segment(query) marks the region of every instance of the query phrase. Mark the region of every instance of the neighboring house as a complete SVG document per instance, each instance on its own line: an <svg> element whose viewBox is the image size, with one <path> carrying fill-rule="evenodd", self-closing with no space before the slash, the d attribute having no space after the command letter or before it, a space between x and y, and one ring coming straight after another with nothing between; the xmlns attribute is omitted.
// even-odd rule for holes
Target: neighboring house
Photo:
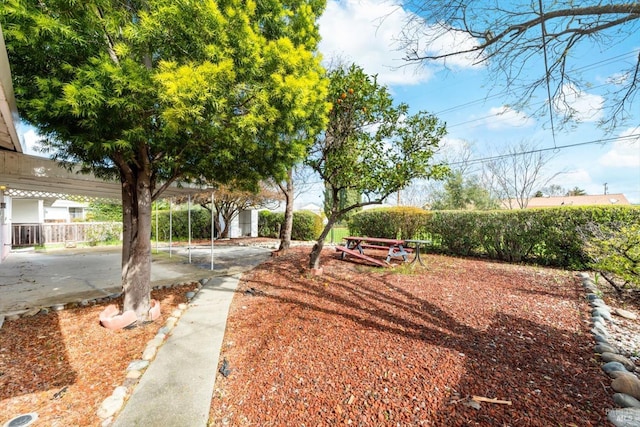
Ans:
<svg viewBox="0 0 640 427"><path fill-rule="evenodd" d="M563 206L601 206L624 205L630 205L624 194L607 194L605 195L562 196L536 197L529 199L527 208L562 207ZM511 200L512 209L519 209L517 201ZM510 209L507 201L502 201L502 208Z"/></svg>
<svg viewBox="0 0 640 427"><path fill-rule="evenodd" d="M45 202L44 213L44 220L46 223L55 222L64 222L85 221L88 208L88 203L83 203L67 200L55 200L49 207Z"/></svg>
<svg viewBox="0 0 640 427"><path fill-rule="evenodd" d="M380 203L382 204L376 204L366 205L362 207L362 210L376 209L381 208L393 208L398 207L397 205L393 205L385 203Z"/></svg>
<svg viewBox="0 0 640 427"><path fill-rule="evenodd" d="M246 237L258 237L258 210L243 210L231 221L229 235L230 238ZM224 221L220 218L221 223Z"/></svg>
<svg viewBox="0 0 640 427"><path fill-rule="evenodd" d="M309 203L302 206L295 210L304 211L310 211L320 216L323 216L324 212L323 211L323 207L320 206L314 203Z"/></svg>
<svg viewBox="0 0 640 427"><path fill-rule="evenodd" d="M11 198L7 218L12 224L13 245L38 243L42 237L39 238L43 224L60 225L82 222L86 219L89 204L67 200L63 200L27 198ZM229 237L233 238L244 237L258 237L258 210L242 210L232 219L229 230ZM221 225L225 225L220 217ZM45 231L43 235L48 235Z"/></svg>
<svg viewBox="0 0 640 427"><path fill-rule="evenodd" d="M12 205L12 223L17 224L31 223L31 224L54 223L67 223L77 221L84 221L86 214L88 204L65 200L58 200L27 198L13 198Z"/></svg>

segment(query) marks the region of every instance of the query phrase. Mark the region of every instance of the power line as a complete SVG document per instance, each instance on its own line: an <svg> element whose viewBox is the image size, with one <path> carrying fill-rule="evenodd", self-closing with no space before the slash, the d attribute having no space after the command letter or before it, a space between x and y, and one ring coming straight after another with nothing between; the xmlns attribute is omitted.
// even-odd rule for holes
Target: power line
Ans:
<svg viewBox="0 0 640 427"><path fill-rule="evenodd" d="M614 141L619 141L632 140L640 137L640 133L636 133L620 137L604 138L595 140L552 147L549 147L532 150L515 153L510 153L476 159L466 160L468 161L451 162L445 163L450 166L461 165L471 165L499 159L548 151L558 151L564 149L596 144L603 144ZM318 181L310 181L306 184L320 184L324 182L320 180Z"/></svg>
<svg viewBox="0 0 640 427"><path fill-rule="evenodd" d="M447 129L449 129L467 124L482 121L494 117L499 117L507 112L506 108L496 113L491 114L462 122L453 124L447 124ZM547 102L546 100L540 102L529 104L532 106L541 105ZM605 83L600 85L594 86L590 89L596 89L607 85ZM516 112L518 110L512 110Z"/></svg>
<svg viewBox="0 0 640 427"><path fill-rule="evenodd" d="M510 157L531 154L548 151L554 151L581 146L597 144L604 144L613 141L618 141L631 140L636 138L640 138L640 133L632 134L621 137L606 138L578 143L564 145L537 149L515 153L509 153L477 159L472 159L467 161L451 162L446 164L450 166L461 165L471 165L479 163L482 163L493 160L497 160Z"/></svg>
<svg viewBox="0 0 640 427"><path fill-rule="evenodd" d="M443 114L470 107L477 104L482 104L489 100L497 98L508 94L507 89L498 93L486 97L480 98L450 107L444 109L434 113L437 116ZM609 64L625 57L635 56L637 52L630 52L618 55L576 68L570 70L566 72L568 74L585 71ZM594 86L589 89L596 89L607 85L605 84Z"/></svg>

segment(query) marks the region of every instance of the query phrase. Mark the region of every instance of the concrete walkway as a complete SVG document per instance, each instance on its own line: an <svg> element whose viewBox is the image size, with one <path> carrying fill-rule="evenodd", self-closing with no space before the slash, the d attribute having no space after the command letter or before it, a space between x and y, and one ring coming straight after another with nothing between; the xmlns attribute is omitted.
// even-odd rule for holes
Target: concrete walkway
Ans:
<svg viewBox="0 0 640 427"><path fill-rule="evenodd" d="M152 265L152 285L190 281L206 282L182 316L142 376L122 410L112 425L118 427L144 426L189 427L207 426L220 352L225 330L228 311L242 272L249 270L270 257L270 248L246 246L216 246L214 250L214 269L211 271L211 248L172 248L172 257L168 255L169 248L159 248L164 254L155 255ZM0 266L0 315L24 312L26 308L78 301L79 299L102 297L120 290L120 248L92 248L55 251L48 253L24 252L11 254Z"/></svg>
<svg viewBox="0 0 640 427"><path fill-rule="evenodd" d="M159 350L156 357L145 371L123 410L117 418L112 427L150 426L191 427L207 426L219 359L229 307L238 283L238 277L216 277L202 288L167 340Z"/></svg>
<svg viewBox="0 0 640 427"><path fill-rule="evenodd" d="M24 312L28 309L36 307L47 307L57 304L62 304L104 297L121 291L121 247L105 247L62 249L39 252L28 250L11 253L0 265L0 315L8 316ZM268 256L268 249L248 246L215 246L214 251L214 271L210 270L210 248L172 248L170 257L168 247L159 248L160 253L153 256L151 272L152 286L200 280L205 277L236 274L256 265ZM188 263L189 250L191 254L191 263Z"/></svg>
<svg viewBox="0 0 640 427"><path fill-rule="evenodd" d="M115 427L152 426L180 427L185 426L194 427L207 426L220 354L229 308L238 283L241 272L251 269L270 256L270 249L243 247L226 248L227 262L214 252L214 263L223 264L227 274L210 278L192 301L167 340L160 348L156 356L144 373L124 407L111 426ZM205 249L198 249L190 253L199 265L207 264L210 252ZM231 254L235 262L229 261Z"/></svg>

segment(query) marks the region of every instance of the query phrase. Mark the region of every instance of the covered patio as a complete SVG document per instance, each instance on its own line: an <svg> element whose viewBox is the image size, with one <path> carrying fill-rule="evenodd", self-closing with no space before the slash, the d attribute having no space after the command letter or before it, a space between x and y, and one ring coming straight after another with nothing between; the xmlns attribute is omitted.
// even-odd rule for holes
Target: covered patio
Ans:
<svg viewBox="0 0 640 427"><path fill-rule="evenodd" d="M10 67L1 26L0 29L0 263L6 258L11 249L12 198L49 198L88 201L101 199L121 201L121 185L119 181L108 181L97 178L91 174L80 174L79 168L69 171L56 162L46 158L24 154L25 146L16 129L19 118L12 85ZM203 191L207 188L186 184L175 184L163 191L163 197L168 198Z"/></svg>

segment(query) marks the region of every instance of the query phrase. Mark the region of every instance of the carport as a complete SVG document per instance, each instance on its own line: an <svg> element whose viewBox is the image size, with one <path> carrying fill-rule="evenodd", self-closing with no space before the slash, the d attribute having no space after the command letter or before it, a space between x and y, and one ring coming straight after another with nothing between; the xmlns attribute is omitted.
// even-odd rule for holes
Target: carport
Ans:
<svg viewBox="0 0 640 427"><path fill-rule="evenodd" d="M23 143L20 139L15 126L19 119L14 95L8 58L1 26L0 29L0 263L6 258L11 249L11 197L36 198L50 198L88 201L102 199L121 200L121 186L119 181L107 181L88 174L79 174L79 167L72 171L63 168L54 160L24 154ZM203 191L203 187L181 183L172 185L163 192L163 197L168 198Z"/></svg>

